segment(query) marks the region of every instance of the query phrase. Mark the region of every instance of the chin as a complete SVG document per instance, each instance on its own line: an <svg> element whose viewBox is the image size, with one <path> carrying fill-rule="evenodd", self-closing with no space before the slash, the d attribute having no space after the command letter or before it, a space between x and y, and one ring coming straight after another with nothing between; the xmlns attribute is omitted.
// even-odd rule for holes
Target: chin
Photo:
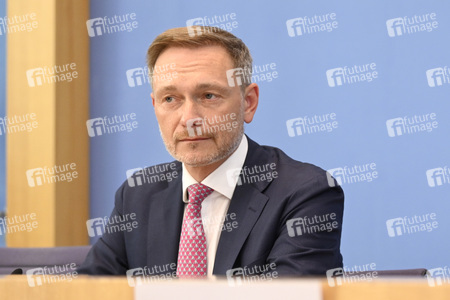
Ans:
<svg viewBox="0 0 450 300"><path fill-rule="evenodd" d="M184 156L186 157L181 157L180 161L186 164L187 165L194 167L200 167L209 165L215 162L216 160L209 158L205 158L204 156L200 157L188 157Z"/></svg>
<svg viewBox="0 0 450 300"><path fill-rule="evenodd" d="M210 153L201 154L197 153L193 155L177 155L176 159L189 166L194 167L201 167L209 165L219 161L224 158L224 157L223 153L215 152L214 153L208 152Z"/></svg>

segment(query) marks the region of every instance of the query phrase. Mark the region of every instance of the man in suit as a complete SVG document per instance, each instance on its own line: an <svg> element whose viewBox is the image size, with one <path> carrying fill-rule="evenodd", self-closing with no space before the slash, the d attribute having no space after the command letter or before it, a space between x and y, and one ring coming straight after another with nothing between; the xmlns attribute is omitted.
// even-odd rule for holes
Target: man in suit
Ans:
<svg viewBox="0 0 450 300"><path fill-rule="evenodd" d="M257 83L251 83L252 60L249 51L243 42L232 34L217 28L196 26L189 28L177 28L168 30L157 37L150 47L147 55L153 91L151 97L163 140L168 151L177 161L155 166L136 173L125 182L116 193L114 209L104 234L93 247L78 272L84 274L118 274L158 276L199 277L236 274L254 276L266 274L287 275L325 275L327 270L342 267L340 248L344 195L336 181L323 170L313 165L293 160L277 148L259 145L244 134L244 123L251 123L258 105L259 90ZM135 222L132 230L122 230L131 222Z"/></svg>

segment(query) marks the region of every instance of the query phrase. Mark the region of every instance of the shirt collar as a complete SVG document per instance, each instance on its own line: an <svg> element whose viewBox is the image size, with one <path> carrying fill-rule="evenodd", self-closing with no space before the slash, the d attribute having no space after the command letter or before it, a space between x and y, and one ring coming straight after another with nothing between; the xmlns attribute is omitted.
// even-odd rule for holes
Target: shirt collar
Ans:
<svg viewBox="0 0 450 300"><path fill-rule="evenodd" d="M211 188L215 191L225 196L226 198L231 199L235 189L238 178L237 176L228 176L227 171L234 169L242 170L248 150L248 141L246 135L244 134L238 147L230 156L227 160L223 162L220 166L205 178L201 183ZM183 202L188 203L187 187L191 185L198 183L187 170L184 163L182 165L182 175L183 197Z"/></svg>

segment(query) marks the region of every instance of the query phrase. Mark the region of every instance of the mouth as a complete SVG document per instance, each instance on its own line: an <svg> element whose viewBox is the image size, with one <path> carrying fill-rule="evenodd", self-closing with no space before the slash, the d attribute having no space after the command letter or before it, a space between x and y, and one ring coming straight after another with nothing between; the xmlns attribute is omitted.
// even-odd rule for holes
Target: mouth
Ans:
<svg viewBox="0 0 450 300"><path fill-rule="evenodd" d="M180 139L180 142L196 142L201 141L208 140L211 138L205 137L194 137L192 138L188 138Z"/></svg>

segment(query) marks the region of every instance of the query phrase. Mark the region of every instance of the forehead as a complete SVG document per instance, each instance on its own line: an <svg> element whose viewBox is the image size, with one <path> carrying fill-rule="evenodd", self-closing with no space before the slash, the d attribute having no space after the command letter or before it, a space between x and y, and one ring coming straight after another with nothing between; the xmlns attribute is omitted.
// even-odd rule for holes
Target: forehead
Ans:
<svg viewBox="0 0 450 300"><path fill-rule="evenodd" d="M206 66L214 67L223 66L227 68L233 68L233 63L231 57L222 46L214 45L209 46L202 46L194 48L178 47L170 47L164 50L159 56L155 63L154 68L164 70L164 65L170 65L177 69L190 68L200 68Z"/></svg>
<svg viewBox="0 0 450 300"><path fill-rule="evenodd" d="M214 45L215 46L202 46L197 48L171 47L163 51L158 58L155 64L152 75L153 89L156 92L163 91L170 87L173 89L192 87L206 84L223 85L227 85L226 71L233 68L233 62L230 56L223 47Z"/></svg>

